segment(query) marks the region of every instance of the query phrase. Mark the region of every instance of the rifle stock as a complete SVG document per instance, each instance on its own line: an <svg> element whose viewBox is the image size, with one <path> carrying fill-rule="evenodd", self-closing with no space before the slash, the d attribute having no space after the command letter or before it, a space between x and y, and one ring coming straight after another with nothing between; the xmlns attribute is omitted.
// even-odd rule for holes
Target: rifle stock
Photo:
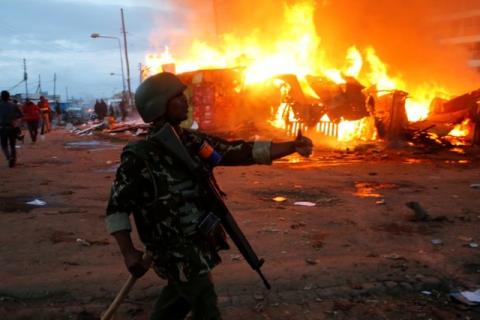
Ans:
<svg viewBox="0 0 480 320"><path fill-rule="evenodd" d="M212 197L215 209L213 213L220 219L224 229L240 252L252 269L258 273L264 284L267 289L271 288L269 283L262 273L261 268L265 259L259 259L224 202L222 195L213 179L212 175L202 171L202 167L190 155L172 126L167 123L151 138L162 146L169 154L173 156L182 163L187 166L188 170L198 177L201 183L203 183Z"/></svg>

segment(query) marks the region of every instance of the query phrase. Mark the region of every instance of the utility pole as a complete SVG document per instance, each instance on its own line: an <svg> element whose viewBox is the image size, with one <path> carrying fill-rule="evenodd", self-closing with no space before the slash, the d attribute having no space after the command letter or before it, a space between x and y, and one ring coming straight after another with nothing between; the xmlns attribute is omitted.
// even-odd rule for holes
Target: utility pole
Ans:
<svg viewBox="0 0 480 320"><path fill-rule="evenodd" d="M29 98L28 97L28 77L26 64L26 60L24 57L23 61L24 65L24 75L23 79L25 82L25 99Z"/></svg>
<svg viewBox="0 0 480 320"><path fill-rule="evenodd" d="M56 73L54 73L53 81L54 81L53 93L53 97L55 101L57 100L56 97Z"/></svg>
<svg viewBox="0 0 480 320"><path fill-rule="evenodd" d="M37 87L36 92L37 93L41 95L41 90L42 92L41 87L41 76L39 73L38 83Z"/></svg>
<svg viewBox="0 0 480 320"><path fill-rule="evenodd" d="M139 66L139 83L143 82L142 81L142 64L140 61Z"/></svg>
<svg viewBox="0 0 480 320"><path fill-rule="evenodd" d="M68 86L65 87L66 93L66 101L67 103L69 98L68 95Z"/></svg>
<svg viewBox="0 0 480 320"><path fill-rule="evenodd" d="M120 9L121 12L122 30L124 42L125 57L126 65L127 76L128 94L128 98L129 106L133 106L133 99L131 93L132 92L131 88L131 84L130 73L128 56L127 41L125 23L124 19L123 8Z"/></svg>

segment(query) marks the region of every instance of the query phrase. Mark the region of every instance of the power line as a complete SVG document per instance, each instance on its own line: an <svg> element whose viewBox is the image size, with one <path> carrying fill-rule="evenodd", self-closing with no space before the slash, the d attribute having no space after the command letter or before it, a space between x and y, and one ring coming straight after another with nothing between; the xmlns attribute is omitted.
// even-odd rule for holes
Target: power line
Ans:
<svg viewBox="0 0 480 320"><path fill-rule="evenodd" d="M8 91L10 91L14 89L24 82L26 80L21 80L20 82L13 86L8 89Z"/></svg>

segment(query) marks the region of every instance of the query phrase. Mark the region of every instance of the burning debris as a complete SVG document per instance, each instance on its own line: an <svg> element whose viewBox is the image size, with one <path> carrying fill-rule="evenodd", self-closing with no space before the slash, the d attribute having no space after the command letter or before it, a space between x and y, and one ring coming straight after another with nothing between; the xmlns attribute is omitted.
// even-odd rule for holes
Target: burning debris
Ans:
<svg viewBox="0 0 480 320"><path fill-rule="evenodd" d="M290 135L301 129L311 135L315 134L340 141L372 141L379 139L386 141L393 145L400 143L409 143L445 148L467 143L479 143L478 139L474 140L476 123L478 123L478 101L480 94L480 90L447 100L435 99L431 102L431 112L423 121L409 121L407 110L408 93L401 90L393 90L379 95L375 88L366 88L354 77L346 77L345 84L337 84L324 78L309 76L307 81L315 97L305 92L298 77L292 74L275 76L265 81L263 85L248 86L243 82L242 71L237 69L218 69L214 70L202 70L180 74L181 79L189 85L189 95L193 111L192 125L208 131L224 130L238 132L240 125L263 122L268 123ZM247 110L256 110L254 115Z"/></svg>
<svg viewBox="0 0 480 320"><path fill-rule="evenodd" d="M270 38L251 37L245 38L224 35L223 43L220 39L212 47L204 41L195 41L189 54L181 59L175 59L168 47L162 55L147 55L147 65L142 70L143 77L162 71L176 72L187 85L192 113L188 126L210 132L245 132L251 135L259 130L240 129L245 126L265 129L266 125L282 134L293 135L300 129L320 143L327 141L337 145L384 141L391 146L413 145L437 147L442 148L480 142L478 106L480 90L454 97L441 87L424 84L409 87L402 78L391 76L387 66L378 56L373 47L368 47L361 51L352 45L347 51L344 66L332 69L332 63L327 60L314 21L315 6L313 1L302 1L295 4L285 5L283 22Z"/></svg>
<svg viewBox="0 0 480 320"><path fill-rule="evenodd" d="M119 133L125 133L131 135L141 136L146 134L150 125L146 124L142 121L114 122L103 121L101 122L95 121L97 122L89 122L76 127L71 124L67 124L65 128L68 131L77 135L89 135L96 131L100 131L112 135Z"/></svg>

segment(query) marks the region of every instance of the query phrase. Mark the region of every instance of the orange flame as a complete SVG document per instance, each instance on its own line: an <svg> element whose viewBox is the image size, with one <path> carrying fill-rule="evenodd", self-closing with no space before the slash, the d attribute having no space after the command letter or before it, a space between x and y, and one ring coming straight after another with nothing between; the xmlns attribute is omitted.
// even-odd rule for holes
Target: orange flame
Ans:
<svg viewBox="0 0 480 320"><path fill-rule="evenodd" d="M471 130L471 123L470 119L465 119L463 122L457 125L450 131L448 135L450 136L457 137L464 137L468 136Z"/></svg>
<svg viewBox="0 0 480 320"><path fill-rule="evenodd" d="M175 61L176 69L179 73L201 69L218 68L232 68L241 67L244 71L245 85L257 85L280 74L296 74L303 91L309 98L320 99L305 79L305 75L314 75L323 76L338 84L346 83L345 76L357 78L360 82L368 87L375 87L378 96L390 93L394 89L411 93L406 102L406 110L409 121L413 122L426 119L430 111L430 101L442 91L443 96L448 95L444 89L430 85L414 87L408 86L400 75L390 76L388 65L381 60L373 47L368 47L361 52L354 45L347 49L344 66L336 68L326 59L326 55L321 46L321 38L317 35L314 22L315 0L307 0L291 5L284 5L284 18L278 28L278 32L267 39L258 37L254 31L249 37L237 37L232 34L224 34L216 47L200 40L195 40L189 52L184 57L173 59L167 47L162 55L148 55L145 60L151 75L160 72L163 64ZM337 137L341 141L349 141L355 139L375 139L374 125L371 119L366 118L358 121L341 121L338 125ZM286 102L282 102L277 109L272 111L272 119L269 123L276 127L286 128L288 124L300 125L294 115L290 105ZM289 91L287 84L278 82L279 90ZM323 118L320 122L326 122Z"/></svg>

